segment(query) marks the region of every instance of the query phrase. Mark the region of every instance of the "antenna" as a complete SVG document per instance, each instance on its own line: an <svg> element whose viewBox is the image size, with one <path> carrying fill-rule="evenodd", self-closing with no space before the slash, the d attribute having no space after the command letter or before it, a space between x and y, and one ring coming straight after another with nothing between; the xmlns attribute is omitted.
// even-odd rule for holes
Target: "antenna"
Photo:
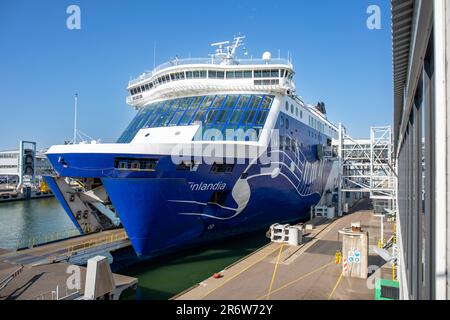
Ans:
<svg viewBox="0 0 450 320"><path fill-rule="evenodd" d="M242 46L243 44L242 40L246 38L243 36L239 35L234 37L234 41L230 44L230 41L225 41L213 43L212 42L211 46L217 47L215 54L212 55L212 59L217 58L218 58L222 59L222 63L227 64L231 63L235 58L236 51L238 47ZM247 51L244 46L244 55L248 55Z"/></svg>
<svg viewBox="0 0 450 320"><path fill-rule="evenodd" d="M78 95L79 94L75 93L74 98L74 129L73 144L76 144L77 130L77 105Z"/></svg>
<svg viewBox="0 0 450 320"><path fill-rule="evenodd" d="M156 65L156 39L154 42L153 58L153 69L155 69Z"/></svg>

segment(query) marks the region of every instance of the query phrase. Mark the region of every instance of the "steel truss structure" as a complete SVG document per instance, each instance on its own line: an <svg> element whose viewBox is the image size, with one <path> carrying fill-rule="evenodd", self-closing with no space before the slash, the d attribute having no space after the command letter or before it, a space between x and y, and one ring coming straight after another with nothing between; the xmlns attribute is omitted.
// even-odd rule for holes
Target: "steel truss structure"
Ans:
<svg viewBox="0 0 450 320"><path fill-rule="evenodd" d="M346 128L341 124L339 124L339 138L335 143L335 147L340 160L340 195L344 192L360 192L369 193L371 199L388 202L392 210L392 201L395 197L395 174L392 153L392 134L390 126L378 127L371 127L370 139L353 139L347 132ZM342 204L338 206L341 208Z"/></svg>

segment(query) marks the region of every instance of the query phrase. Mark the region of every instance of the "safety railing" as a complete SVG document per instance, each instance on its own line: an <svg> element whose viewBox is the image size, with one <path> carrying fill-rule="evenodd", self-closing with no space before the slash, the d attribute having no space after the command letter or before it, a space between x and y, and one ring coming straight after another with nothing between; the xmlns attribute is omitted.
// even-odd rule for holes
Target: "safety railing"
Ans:
<svg viewBox="0 0 450 320"><path fill-rule="evenodd" d="M80 289L74 288L76 289L71 289L66 285L62 285L64 286L57 285L54 289L41 293L33 299L31 300L63 300L69 298L67 297L75 296L77 297L81 295Z"/></svg>
<svg viewBox="0 0 450 320"><path fill-rule="evenodd" d="M125 231L123 231L115 234L107 235L103 237L93 239L79 242L79 243L72 245L67 248L67 256L70 257L81 251L87 250L96 247L109 244L123 240L127 240L128 237Z"/></svg>
<svg viewBox="0 0 450 320"><path fill-rule="evenodd" d="M5 278L1 280L0 281L0 290L4 289L8 284L10 282L22 272L24 268L24 265L20 265L16 270Z"/></svg>

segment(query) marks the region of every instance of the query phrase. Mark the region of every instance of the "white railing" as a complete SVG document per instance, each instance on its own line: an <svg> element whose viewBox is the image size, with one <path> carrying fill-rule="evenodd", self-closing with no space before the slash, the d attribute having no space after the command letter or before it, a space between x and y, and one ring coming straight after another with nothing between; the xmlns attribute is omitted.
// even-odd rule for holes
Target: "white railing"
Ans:
<svg viewBox="0 0 450 320"><path fill-rule="evenodd" d="M146 79L151 78L155 74L161 70L171 67L176 66L193 64L214 65L221 65L224 60L209 58L190 58L186 59L175 59L171 61L161 64L156 67L151 71L143 74L137 78L133 79L129 81L129 86ZM231 65L273 65L278 64L287 65L291 67L293 66L288 59L280 58L274 58L269 60L257 59L236 59L231 61Z"/></svg>

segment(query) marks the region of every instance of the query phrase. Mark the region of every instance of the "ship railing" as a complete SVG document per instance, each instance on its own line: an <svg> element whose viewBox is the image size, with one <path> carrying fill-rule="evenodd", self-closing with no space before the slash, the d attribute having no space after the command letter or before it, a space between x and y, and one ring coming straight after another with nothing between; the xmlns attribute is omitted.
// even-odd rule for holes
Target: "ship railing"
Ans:
<svg viewBox="0 0 450 320"><path fill-rule="evenodd" d="M114 243L120 241L129 239L128 236L124 230L123 231L115 234L107 235L103 237L98 238L90 240L82 241L71 246L67 247L67 257L71 257L75 255L79 252L83 251L97 247Z"/></svg>
<svg viewBox="0 0 450 320"><path fill-rule="evenodd" d="M176 59L159 65L149 72L147 72L138 77L129 81L129 86L146 79L150 78L159 71L170 67L177 66L193 64L214 65L223 65L222 60L218 59L208 58L188 58L186 59ZM278 64L287 65L291 67L293 66L288 59L280 58L274 58L269 60L257 59L238 59L232 60L231 65L273 65Z"/></svg>
<svg viewBox="0 0 450 320"><path fill-rule="evenodd" d="M57 285L54 289L44 292L41 293L32 300L71 300L80 296L81 296L81 292L80 289L76 288L71 289L66 285L60 286L62 285Z"/></svg>

